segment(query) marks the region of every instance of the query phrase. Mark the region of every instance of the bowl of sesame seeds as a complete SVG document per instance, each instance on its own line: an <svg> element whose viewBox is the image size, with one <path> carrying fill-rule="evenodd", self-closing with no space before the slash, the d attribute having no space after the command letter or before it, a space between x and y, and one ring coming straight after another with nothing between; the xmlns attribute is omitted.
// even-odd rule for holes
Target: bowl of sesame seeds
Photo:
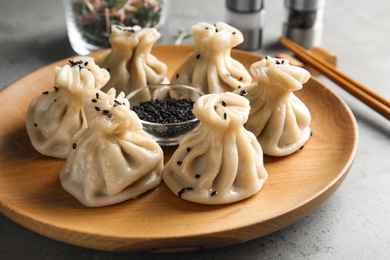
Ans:
<svg viewBox="0 0 390 260"><path fill-rule="evenodd" d="M192 110L194 104L204 93L193 87L179 84L161 84L157 85L152 85L143 87L132 92L127 97L130 103L130 107L138 116L142 123L144 131L151 135L154 140L161 146L169 146L178 145L184 136L199 124L199 120L193 115Z"/></svg>

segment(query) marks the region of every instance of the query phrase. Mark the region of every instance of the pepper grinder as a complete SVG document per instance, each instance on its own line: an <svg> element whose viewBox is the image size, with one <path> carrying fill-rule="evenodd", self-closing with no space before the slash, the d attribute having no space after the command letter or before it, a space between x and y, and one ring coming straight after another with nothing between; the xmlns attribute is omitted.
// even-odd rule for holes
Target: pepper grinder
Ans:
<svg viewBox="0 0 390 260"><path fill-rule="evenodd" d="M236 47L239 49L248 50L253 50L261 48L262 44L262 32L265 22L265 15L264 0L226 0L226 6L227 10L226 17L226 21L227 23L241 31L244 37L244 42Z"/></svg>
<svg viewBox="0 0 390 260"><path fill-rule="evenodd" d="M288 38L292 40L307 49L321 44L322 36L324 10L325 6L326 0L285 0L286 16L286 20L283 26L283 35Z"/></svg>

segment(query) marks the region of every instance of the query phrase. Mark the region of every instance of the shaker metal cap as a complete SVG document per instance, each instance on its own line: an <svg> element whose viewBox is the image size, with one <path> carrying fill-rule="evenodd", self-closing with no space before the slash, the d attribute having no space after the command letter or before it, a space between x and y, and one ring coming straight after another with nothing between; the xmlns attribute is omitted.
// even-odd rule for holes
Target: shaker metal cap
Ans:
<svg viewBox="0 0 390 260"><path fill-rule="evenodd" d="M298 11L312 11L316 10L320 8L324 8L326 3L326 0L285 0L285 6L289 8L291 8Z"/></svg>
<svg viewBox="0 0 390 260"><path fill-rule="evenodd" d="M233 11L240 12L249 12L247 13L253 12L257 12L264 8L264 1L262 0L226 0L226 7L231 10Z"/></svg>

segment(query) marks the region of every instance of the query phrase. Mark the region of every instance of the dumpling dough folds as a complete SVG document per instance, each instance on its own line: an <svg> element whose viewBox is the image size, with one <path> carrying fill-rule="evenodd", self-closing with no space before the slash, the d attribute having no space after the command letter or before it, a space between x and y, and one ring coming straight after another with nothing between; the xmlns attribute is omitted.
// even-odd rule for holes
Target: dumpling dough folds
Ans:
<svg viewBox="0 0 390 260"><path fill-rule="evenodd" d="M28 108L26 123L26 128L32 144L35 149L42 154L49 156L60 158L66 158L70 148L73 135L82 128L86 128L86 122L83 108L84 104L84 99L90 91L94 91L104 86L108 81L110 77L108 71L97 66L91 57L80 56L64 66L55 68L55 85L54 90L45 92L33 99Z"/></svg>
<svg viewBox="0 0 390 260"><path fill-rule="evenodd" d="M159 185L162 179L161 175L163 167L163 152L160 146L146 133L142 129L142 125L137 115L130 108L129 103L122 91L117 98L115 89L110 89L107 94L97 90L96 95L85 99L85 111L88 122L88 127L77 132L73 139L72 148L60 173L61 186L86 206L97 207L115 204L135 197Z"/></svg>
<svg viewBox="0 0 390 260"><path fill-rule="evenodd" d="M171 83L189 85L197 88L206 94L211 93L221 93L235 90L239 87L251 83L252 79L249 73L241 63L230 56L231 49L244 41L243 36L241 32L235 28L228 25L222 22L218 22L215 26L208 23L198 23L192 27L195 49L185 62L176 70L171 79Z"/></svg>
<svg viewBox="0 0 390 260"><path fill-rule="evenodd" d="M290 65L288 60L280 59L276 59L268 56L253 64L250 69L251 73L257 80L257 82L243 87L235 92L245 96L250 102L251 109L248 121L245 125L245 128L254 133L257 137L262 147L265 154L273 156L285 156L293 153L298 150L307 142L311 135L310 122L311 124L311 115L305 104L292 92L303 88L302 84L308 81L310 77L310 73L306 70L302 68Z"/></svg>
<svg viewBox="0 0 390 260"><path fill-rule="evenodd" d="M263 153L260 145L253 134L245 129L243 125L247 120L250 108L248 100L230 92L231 93L211 94L203 96L194 104L193 114L201 121L201 125L183 139L178 148L166 165L163 172L163 178L168 187L179 197L186 200L203 204L223 204L235 202L249 197L259 192L268 176L263 163Z"/></svg>
<svg viewBox="0 0 390 260"><path fill-rule="evenodd" d="M111 45L111 49L97 59L97 64L101 67L108 69L110 72L111 78L107 85L101 90L106 91L113 87L119 92L123 92L127 95L132 91L145 86L164 83L168 83L166 76L167 68L166 64L160 61L150 53L152 48L161 35L155 28L142 28L138 26L130 27L125 27L117 25L113 25L109 39Z"/></svg>

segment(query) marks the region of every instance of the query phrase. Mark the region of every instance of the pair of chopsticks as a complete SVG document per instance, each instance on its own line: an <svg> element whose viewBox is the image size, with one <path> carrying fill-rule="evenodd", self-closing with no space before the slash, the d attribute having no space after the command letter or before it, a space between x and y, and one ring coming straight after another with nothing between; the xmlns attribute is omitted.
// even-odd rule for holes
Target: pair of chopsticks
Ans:
<svg viewBox="0 0 390 260"><path fill-rule="evenodd" d="M309 65L317 70L351 94L364 103L383 116L390 121L390 101L376 93L370 89L358 82L354 80L340 71L334 66L328 63L320 58L314 54L305 49L296 43L282 36L279 40L279 42L296 55L300 60Z"/></svg>

